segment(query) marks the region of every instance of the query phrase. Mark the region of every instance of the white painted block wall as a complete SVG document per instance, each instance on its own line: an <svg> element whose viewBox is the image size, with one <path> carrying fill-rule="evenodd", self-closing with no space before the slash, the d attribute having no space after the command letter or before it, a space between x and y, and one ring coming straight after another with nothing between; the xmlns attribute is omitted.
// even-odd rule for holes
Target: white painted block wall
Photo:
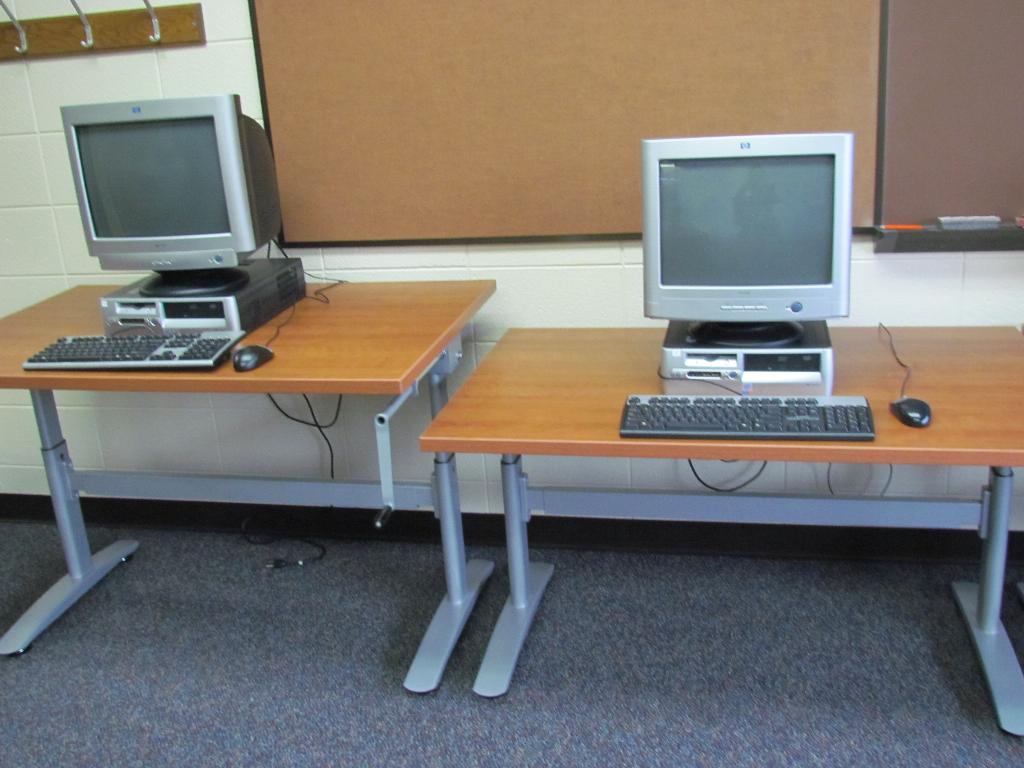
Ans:
<svg viewBox="0 0 1024 768"><path fill-rule="evenodd" d="M65 104L231 92L240 94L244 112L262 121L251 28L246 0L203 0L208 43L202 47L0 63L0 314L7 314L76 284L130 282L138 275L101 272L85 250L60 124L59 107ZM452 390L510 326L613 326L653 324L642 316L641 244L631 241L599 244L308 249L298 253L312 273L354 281L494 278L499 288L466 335L467 364L457 374ZM283 419L262 396L65 393L57 395L74 462L80 467L327 477L327 451L316 432ZM875 254L867 238L854 243L851 316L835 325L1019 325L1024 319L1024 253ZM533 483L698 489L685 462L533 457L525 463ZM32 414L26 393L0 390L0 493L47 493ZM337 449L337 476L366 480L377 474L371 417L387 401L383 398L346 397L340 422L329 432ZM975 496L985 480L985 470L898 466L889 495L943 494ZM415 440L429 419L425 393L395 419L396 476L401 480L427 480L432 458L418 451ZM466 511L500 512L499 475L495 456L459 456L461 500ZM800 492L825 491L825 466L772 464L752 486L751 490ZM885 482L887 468L834 467L833 487L852 493L876 494ZM72 13L66 0L8 0L20 19ZM701 461L700 468L708 479L724 483L748 476L751 466ZM82 0L86 13L127 8L126 0ZM1018 490L1014 528L1024 529L1024 493ZM334 408L330 397L313 398L324 415ZM300 413L301 401L284 397Z"/></svg>

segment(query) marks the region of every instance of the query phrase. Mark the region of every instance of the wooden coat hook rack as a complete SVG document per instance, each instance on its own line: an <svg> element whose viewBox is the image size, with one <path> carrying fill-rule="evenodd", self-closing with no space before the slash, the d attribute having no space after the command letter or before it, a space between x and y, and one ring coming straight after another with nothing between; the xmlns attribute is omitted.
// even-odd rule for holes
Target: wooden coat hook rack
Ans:
<svg viewBox="0 0 1024 768"><path fill-rule="evenodd" d="M110 51L201 44L206 43L201 4L197 3L154 8L147 0L143 0L143 8L85 14L76 0L68 0L76 13L72 15L19 20L14 17L6 3L0 0L0 7L11 21L0 23L0 61L31 58L89 54Z"/></svg>

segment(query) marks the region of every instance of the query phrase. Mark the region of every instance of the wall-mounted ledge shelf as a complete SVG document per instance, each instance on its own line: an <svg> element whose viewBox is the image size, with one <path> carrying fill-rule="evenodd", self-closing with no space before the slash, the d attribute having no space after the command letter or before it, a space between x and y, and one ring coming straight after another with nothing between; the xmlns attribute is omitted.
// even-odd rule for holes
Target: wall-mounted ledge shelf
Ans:
<svg viewBox="0 0 1024 768"><path fill-rule="evenodd" d="M144 8L86 14L91 30L93 44L89 47L83 46L84 30L82 18L76 15L18 20L26 43L24 53L20 52L22 38L16 25L10 22L0 23L0 62L31 58L90 54L123 50L205 44L205 34L201 4L154 7L159 24L159 39L154 42L151 38L154 34L154 26L148 10Z"/></svg>
<svg viewBox="0 0 1024 768"><path fill-rule="evenodd" d="M874 249L876 253L978 251L1003 251L1024 250L1024 229L1014 226L1003 226L995 229L957 230L941 229L937 227L918 230L895 230L876 229L876 240Z"/></svg>

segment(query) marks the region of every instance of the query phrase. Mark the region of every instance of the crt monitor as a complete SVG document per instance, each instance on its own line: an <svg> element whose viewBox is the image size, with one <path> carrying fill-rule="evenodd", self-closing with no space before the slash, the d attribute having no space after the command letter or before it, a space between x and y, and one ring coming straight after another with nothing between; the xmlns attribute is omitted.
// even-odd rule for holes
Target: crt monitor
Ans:
<svg viewBox="0 0 1024 768"><path fill-rule="evenodd" d="M645 316L676 321L699 321L690 329L696 340L706 344L780 345L800 339L800 320L820 320L848 315L853 136L845 133L823 133L643 140L642 146L644 285Z"/></svg>
<svg viewBox="0 0 1024 768"><path fill-rule="evenodd" d="M237 94L62 107L61 113L88 251L108 270L156 270L157 276L141 288L145 295L188 295L224 293L243 286L248 275L236 268L279 233L281 218L273 159L266 134L256 122L242 114Z"/></svg>

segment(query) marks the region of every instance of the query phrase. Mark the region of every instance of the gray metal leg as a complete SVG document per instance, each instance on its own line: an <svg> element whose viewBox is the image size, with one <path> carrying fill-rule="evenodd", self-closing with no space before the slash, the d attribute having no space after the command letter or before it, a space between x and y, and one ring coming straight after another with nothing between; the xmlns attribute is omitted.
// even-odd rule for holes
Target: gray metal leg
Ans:
<svg viewBox="0 0 1024 768"><path fill-rule="evenodd" d="M77 495L72 484L73 469L60 426L53 392L47 390L31 392L42 447L43 460L68 571L30 607L0 639L0 655L16 655L26 650L32 641L111 570L135 551L139 543L129 540L118 541L95 554L91 553Z"/></svg>
<svg viewBox="0 0 1024 768"><path fill-rule="evenodd" d="M477 560L466 561L454 454L448 453L437 453L434 462L434 481L435 504L440 522L447 592L436 611L421 642L405 680L404 687L411 692L423 693L435 690L439 685L448 660L483 587L495 567L493 561ZM447 399L445 379L438 375L431 375L431 402L434 415L442 408Z"/></svg>
<svg viewBox="0 0 1024 768"><path fill-rule="evenodd" d="M521 455L505 455L502 459L502 477L510 594L492 634L473 688L478 695L492 697L503 695L508 691L515 666L544 591L552 575L554 565L529 561L527 533L528 510L526 506L525 477L522 471Z"/></svg>
<svg viewBox="0 0 1024 768"><path fill-rule="evenodd" d="M483 585L493 572L494 562L474 559L466 562L453 454L436 454L434 478L440 520L447 592L436 611L421 642L404 682L404 687L411 692L423 693L435 690L439 685L449 658L474 607Z"/></svg>
<svg viewBox="0 0 1024 768"><path fill-rule="evenodd" d="M1024 675L1014 649L1000 620L1001 601L1004 582L1013 475L1012 468L993 467L990 472L988 505L980 585L964 582L953 583L955 596L974 643L989 688L1000 727L1007 732L1017 735L1024 735Z"/></svg>

